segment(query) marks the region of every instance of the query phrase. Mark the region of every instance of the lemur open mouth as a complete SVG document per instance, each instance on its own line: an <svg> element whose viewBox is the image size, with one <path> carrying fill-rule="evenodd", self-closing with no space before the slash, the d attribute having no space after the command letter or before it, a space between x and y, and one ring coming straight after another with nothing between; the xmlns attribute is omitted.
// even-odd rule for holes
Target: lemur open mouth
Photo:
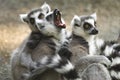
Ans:
<svg viewBox="0 0 120 80"><path fill-rule="evenodd" d="M62 28L66 28L66 26L63 22L62 24L61 18L61 14L59 10L57 9L55 9L53 14L54 18L54 24L58 27Z"/></svg>

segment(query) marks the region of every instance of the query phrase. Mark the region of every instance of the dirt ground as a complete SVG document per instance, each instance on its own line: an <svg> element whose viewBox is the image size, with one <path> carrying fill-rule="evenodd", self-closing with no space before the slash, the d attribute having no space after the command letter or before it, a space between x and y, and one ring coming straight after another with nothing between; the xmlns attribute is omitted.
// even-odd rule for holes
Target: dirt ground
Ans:
<svg viewBox="0 0 120 80"><path fill-rule="evenodd" d="M100 32L99 36L107 40L117 40L118 36L120 33L120 0L45 0L23 0L0 0L0 80L11 80L10 75L10 66L9 64L11 52L17 47L19 46L19 45L23 40L30 32L30 30L27 24L21 22L19 18L19 14L24 13L34 8L39 7L45 2L47 2L52 8L52 10L56 8L60 9L67 25L69 28L70 26L70 22L74 15L89 15L95 12L97 13L98 18L97 25Z"/></svg>

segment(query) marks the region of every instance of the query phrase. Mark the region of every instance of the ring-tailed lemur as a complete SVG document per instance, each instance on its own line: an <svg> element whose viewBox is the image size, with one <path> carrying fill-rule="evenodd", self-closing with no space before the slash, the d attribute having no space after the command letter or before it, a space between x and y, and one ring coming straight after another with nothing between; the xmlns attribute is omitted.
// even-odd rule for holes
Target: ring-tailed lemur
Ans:
<svg viewBox="0 0 120 80"><path fill-rule="evenodd" d="M108 69L113 80L120 80L120 44L116 42L112 41L111 42L109 41L105 41L96 36L98 34L98 30L96 28L96 23L97 17L95 12L94 14L87 16L88 15L84 16L76 16L78 15L74 16L74 17L71 23L73 27L73 33L77 35L82 37L88 41L89 49L89 54L92 55L103 55L107 57L111 62L111 64L109 68Z"/></svg>
<svg viewBox="0 0 120 80"><path fill-rule="evenodd" d="M49 5L45 3L44 5L37 9L35 9L26 14L21 14L20 16L23 22L25 22L28 24L32 31L29 37L22 43L20 47L19 47L14 51L12 56L11 59L12 71L13 79L16 80L27 80L30 76L31 73L39 67L43 66L42 69L43 71L47 66L47 69L50 68L54 69L56 72L49 70L43 72L42 76L39 75L37 80L56 80L56 76L58 80L60 78L59 74L55 73L57 72L61 74L70 80L81 80L78 75L76 70L75 69L74 65L69 61L72 53L68 50L67 45L70 41L67 39L67 35L65 35L66 29L65 31L65 27L66 27L62 18L61 19L61 14L59 10L55 9L54 11L49 11L51 10ZM50 72L53 73L55 74L50 74ZM45 77L47 76L48 78Z"/></svg>

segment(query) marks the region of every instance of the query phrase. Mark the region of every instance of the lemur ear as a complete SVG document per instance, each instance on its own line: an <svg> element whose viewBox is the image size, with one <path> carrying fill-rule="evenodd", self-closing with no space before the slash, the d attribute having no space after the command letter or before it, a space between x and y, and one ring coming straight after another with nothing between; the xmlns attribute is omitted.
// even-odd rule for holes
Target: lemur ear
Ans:
<svg viewBox="0 0 120 80"><path fill-rule="evenodd" d="M71 22L71 24L72 28L74 26L80 26L81 21L79 16L75 15L74 16Z"/></svg>
<svg viewBox="0 0 120 80"><path fill-rule="evenodd" d="M95 13L91 14L90 16L94 18L95 22L97 19L97 14Z"/></svg>
<svg viewBox="0 0 120 80"><path fill-rule="evenodd" d="M44 13L49 13L51 10L50 6L45 2L41 7L42 10L46 12Z"/></svg>
<svg viewBox="0 0 120 80"><path fill-rule="evenodd" d="M28 24L27 15L28 14L21 14L19 15L22 22L27 22Z"/></svg>

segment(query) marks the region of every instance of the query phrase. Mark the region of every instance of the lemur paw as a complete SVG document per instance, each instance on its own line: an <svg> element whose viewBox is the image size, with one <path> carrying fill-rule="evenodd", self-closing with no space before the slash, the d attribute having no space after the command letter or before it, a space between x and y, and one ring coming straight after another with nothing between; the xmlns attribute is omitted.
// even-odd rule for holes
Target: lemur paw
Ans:
<svg viewBox="0 0 120 80"><path fill-rule="evenodd" d="M39 74L43 73L46 69L47 68L46 65L44 65L39 62L37 62L36 66L38 66L31 71L32 73L32 75Z"/></svg>
<svg viewBox="0 0 120 80"><path fill-rule="evenodd" d="M30 65L30 70L31 72L35 70L36 68L37 70L37 63L36 62L32 62Z"/></svg>

